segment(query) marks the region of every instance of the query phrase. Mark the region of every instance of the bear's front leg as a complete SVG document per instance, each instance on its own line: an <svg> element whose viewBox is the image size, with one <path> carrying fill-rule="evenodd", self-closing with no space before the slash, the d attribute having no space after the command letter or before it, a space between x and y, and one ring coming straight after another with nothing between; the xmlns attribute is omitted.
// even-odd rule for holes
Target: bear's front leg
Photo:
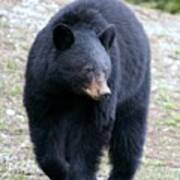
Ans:
<svg viewBox="0 0 180 180"><path fill-rule="evenodd" d="M99 163L99 159L101 152L104 140L104 136L100 133L98 129L95 125L96 123L92 121L88 121L87 119L78 122L74 121L70 128L71 130L69 134L67 153L68 153L68 161L70 165L69 172L70 177L69 180L96 180L96 175L97 167Z"/></svg>
<svg viewBox="0 0 180 180"><path fill-rule="evenodd" d="M111 142L110 153L111 160L113 167L109 180L131 180L133 179L138 166L140 162L140 159L142 155L143 148L146 132L146 120L148 104L148 90L146 91L140 90L139 94L128 100L118 107L117 112L116 121L114 125Z"/></svg>
<svg viewBox="0 0 180 180"><path fill-rule="evenodd" d="M67 180L68 174L68 170L69 166L65 159L64 153L65 149L64 142L66 131L64 122L63 121L59 122L61 123L55 122L54 119L49 120L47 119L40 122L36 121L30 121L30 128L31 136L34 146L35 156L36 154L36 159L40 167L48 177L52 180Z"/></svg>

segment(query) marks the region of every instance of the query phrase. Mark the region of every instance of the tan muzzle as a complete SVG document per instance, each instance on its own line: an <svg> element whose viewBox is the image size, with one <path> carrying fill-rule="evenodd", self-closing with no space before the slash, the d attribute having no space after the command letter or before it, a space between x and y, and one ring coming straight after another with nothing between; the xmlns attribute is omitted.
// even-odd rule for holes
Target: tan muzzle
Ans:
<svg viewBox="0 0 180 180"><path fill-rule="evenodd" d="M91 82L87 87L83 89L86 94L95 100L99 100L102 96L111 94L111 91L107 84L107 80L105 79L104 75L100 75L100 76L93 78Z"/></svg>

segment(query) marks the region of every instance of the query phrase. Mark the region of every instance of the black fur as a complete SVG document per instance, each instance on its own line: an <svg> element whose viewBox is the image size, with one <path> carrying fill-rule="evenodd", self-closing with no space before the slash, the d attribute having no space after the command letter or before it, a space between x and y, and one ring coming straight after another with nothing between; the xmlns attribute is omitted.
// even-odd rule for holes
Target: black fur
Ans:
<svg viewBox="0 0 180 180"><path fill-rule="evenodd" d="M24 102L29 119L30 134L33 143L37 161L39 165L46 174L52 180L96 180L95 175L103 146L110 145L110 156L113 167L109 180L131 180L136 172L142 153L146 131L146 119L149 100L150 78L150 55L148 41L142 27L133 14L123 3L116 0L78 0L58 12L38 35L30 51L27 67L25 88L24 93ZM91 80L92 76L102 72L105 74L109 86L111 90L111 95L103 97L100 101L93 100L82 92L82 87Z"/></svg>

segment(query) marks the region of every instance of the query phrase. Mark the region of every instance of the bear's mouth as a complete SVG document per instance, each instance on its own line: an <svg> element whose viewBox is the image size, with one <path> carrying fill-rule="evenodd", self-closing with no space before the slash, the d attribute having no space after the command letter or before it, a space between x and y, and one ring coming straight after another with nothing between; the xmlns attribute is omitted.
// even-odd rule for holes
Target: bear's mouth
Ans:
<svg viewBox="0 0 180 180"><path fill-rule="evenodd" d="M102 75L97 76L99 77L94 77L90 83L84 88L83 89L84 92L93 99L95 100L99 100L104 96L110 95L111 93L111 91L109 87L108 88L107 80L106 80L104 75L100 74Z"/></svg>

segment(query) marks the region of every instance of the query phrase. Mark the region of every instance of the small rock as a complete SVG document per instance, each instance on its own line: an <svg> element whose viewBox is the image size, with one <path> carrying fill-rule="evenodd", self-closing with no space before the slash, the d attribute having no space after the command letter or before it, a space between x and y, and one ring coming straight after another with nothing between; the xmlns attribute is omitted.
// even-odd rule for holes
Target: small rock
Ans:
<svg viewBox="0 0 180 180"><path fill-rule="evenodd" d="M12 109L7 109L6 112L7 115L10 116L14 116L15 115L15 111Z"/></svg>

